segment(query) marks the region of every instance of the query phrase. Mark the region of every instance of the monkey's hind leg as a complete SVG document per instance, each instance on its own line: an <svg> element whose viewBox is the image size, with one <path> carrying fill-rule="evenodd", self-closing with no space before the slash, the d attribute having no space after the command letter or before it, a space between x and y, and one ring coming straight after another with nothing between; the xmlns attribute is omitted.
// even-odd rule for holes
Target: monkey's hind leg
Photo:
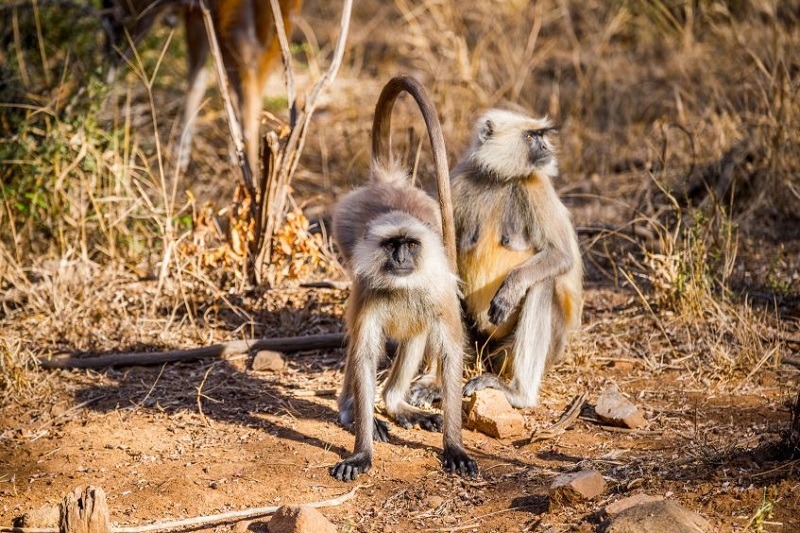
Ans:
<svg viewBox="0 0 800 533"><path fill-rule="evenodd" d="M441 431L442 425L442 419L441 415L424 411L416 408L405 401L406 396L412 379L418 371L425 352L426 335L419 335L408 340L400 345L398 354L390 371L383 393L384 401L387 411L397 424L408 429L418 426L429 431Z"/></svg>
<svg viewBox="0 0 800 533"><path fill-rule="evenodd" d="M349 373L346 367L343 388L338 399L339 412L338 421L341 426L352 429L352 425L354 421L354 397L351 382L352 377L350 371ZM389 442L389 425L381 419L374 418L373 425L373 440L377 442Z"/></svg>
<svg viewBox="0 0 800 533"><path fill-rule="evenodd" d="M563 345L564 321L560 309L555 309L558 303L554 301L554 281L548 280L530 287L523 302L519 320L514 334L512 380L507 384L495 375L484 374L470 380L464 388L464 396L470 396L475 392L487 388L495 388L503 391L512 406L519 408L534 407L538 402L538 393L553 347Z"/></svg>

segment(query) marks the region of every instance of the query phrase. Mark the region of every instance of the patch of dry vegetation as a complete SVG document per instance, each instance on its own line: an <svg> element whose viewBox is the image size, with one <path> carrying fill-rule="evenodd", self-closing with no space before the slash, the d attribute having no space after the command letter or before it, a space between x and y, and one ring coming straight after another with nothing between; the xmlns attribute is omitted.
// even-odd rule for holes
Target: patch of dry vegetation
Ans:
<svg viewBox="0 0 800 533"><path fill-rule="evenodd" d="M320 221L334 196L363 180L368 163L367 136L372 107L383 81L399 71L411 71L430 87L441 113L452 161L469 140L472 119L487 106L511 106L550 116L561 125L563 175L558 183L581 228L614 228L584 240L589 278L593 284L617 283L640 293L636 320L589 326L574 354L593 356L603 349L597 336L611 332L618 339L612 348L648 360L652 368L691 364L692 372L737 384L780 357L781 348L771 335L775 317L755 310L740 293L743 263L753 254L743 243L742 234L797 248L797 235L775 233L795 219L800 195L800 76L800 2L636 0L604 1L478 2L466 10L460 2L358 2L345 63L330 98L314 122L293 194L305 210L293 210L275 248L273 283L341 275ZM202 109L192 169L187 177L174 174L170 160L181 99L184 48L178 30L158 28L114 88L101 83L100 30L90 12L73 13L65 26L64 8L41 5L1 9L0 40L0 172L2 191L0 250L2 390L21 390L34 354L46 354L63 349L86 351L204 342L218 323L203 316L212 306L228 307L235 316L248 316L235 302L245 287L235 240L248 230L237 226L236 177L227 160L227 131L215 94ZM335 39L339 5L308 0L294 51L296 61L313 76ZM425 184L433 172L424 137L410 133L395 140ZM771 273L786 295L799 288L790 261ZM285 103L279 97L269 101L268 111L280 120ZM400 133L417 118L408 112L395 129Z"/></svg>

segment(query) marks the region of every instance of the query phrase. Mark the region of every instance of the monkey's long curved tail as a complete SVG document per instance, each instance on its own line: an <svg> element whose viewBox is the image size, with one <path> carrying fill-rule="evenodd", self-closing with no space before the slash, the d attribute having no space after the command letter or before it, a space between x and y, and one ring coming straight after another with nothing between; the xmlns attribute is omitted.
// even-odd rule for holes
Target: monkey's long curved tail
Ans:
<svg viewBox="0 0 800 533"><path fill-rule="evenodd" d="M400 93L405 91L413 97L421 112L426 125L436 169L438 194L442 219L443 239L445 250L453 272L457 271L456 256L456 243L448 164L444 138L438 115L430 97L422 84L411 76L402 75L391 79L384 87L376 105L372 130L372 158L374 168L392 168L390 139L392 110L395 102Z"/></svg>

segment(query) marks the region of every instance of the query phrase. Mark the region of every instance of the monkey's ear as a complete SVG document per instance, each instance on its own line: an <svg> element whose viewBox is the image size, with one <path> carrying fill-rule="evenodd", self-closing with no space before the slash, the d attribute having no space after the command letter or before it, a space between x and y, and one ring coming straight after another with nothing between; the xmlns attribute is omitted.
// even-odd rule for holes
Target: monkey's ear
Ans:
<svg viewBox="0 0 800 533"><path fill-rule="evenodd" d="M487 119L481 126L478 133L480 142L483 142L494 134L494 124L491 119Z"/></svg>

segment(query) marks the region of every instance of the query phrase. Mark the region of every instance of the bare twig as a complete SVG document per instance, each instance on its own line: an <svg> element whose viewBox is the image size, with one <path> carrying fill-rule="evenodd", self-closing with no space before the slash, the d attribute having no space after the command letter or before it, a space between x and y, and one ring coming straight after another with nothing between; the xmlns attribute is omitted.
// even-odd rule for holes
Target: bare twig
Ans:
<svg viewBox="0 0 800 533"><path fill-rule="evenodd" d="M220 92L222 96L228 121L229 130L245 185L252 198L255 198L255 189L250 166L245 148L244 136L230 97L229 87L220 49L216 36L211 15L203 0L200 0L210 50L213 57Z"/></svg>
<svg viewBox="0 0 800 533"><path fill-rule="evenodd" d="M782 364L793 366L800 368L800 357L792 356L784 356L782 359Z"/></svg>
<svg viewBox="0 0 800 533"><path fill-rule="evenodd" d="M148 352L113 354L85 358L69 357L48 359L41 357L38 361L41 367L51 369L82 368L103 368L115 366L139 366L156 365L170 362L189 361L208 358L227 358L233 355L245 354L251 351L266 349L287 352L334 348L341 348L345 342L344 334L333 333L298 337L266 338L231 341L210 346L183 350L175 350L164 352Z"/></svg>
<svg viewBox="0 0 800 533"><path fill-rule="evenodd" d="M294 127L296 117L294 76L291 61L291 55L280 5L278 0L270 0L273 17L276 27L276 31L280 47L284 69L288 104L290 115L290 127Z"/></svg>
<svg viewBox="0 0 800 533"><path fill-rule="evenodd" d="M569 426L577 419L585 402L588 397L588 392L584 391L583 393L575 397L570 405L557 422L549 427L535 432L531 437L529 442L533 443L538 441L551 439L564 433Z"/></svg>
<svg viewBox="0 0 800 533"><path fill-rule="evenodd" d="M254 281L261 283L263 266L268 262L272 251L272 238L283 217L290 183L298 165L303 149L309 125L320 96L335 79L341 64L349 28L352 8L352 0L345 0L340 21L340 30L329 68L317 81L300 109L294 104L293 85L289 85L289 80L293 78L287 40L279 38L285 68L290 104L294 111L288 135L279 137L275 132L268 132L264 138L263 168L264 174L260 188L261 195L258 201L257 233L250 252L256 259ZM273 11L280 38L282 22L278 12ZM272 0L274 10L276 2Z"/></svg>

